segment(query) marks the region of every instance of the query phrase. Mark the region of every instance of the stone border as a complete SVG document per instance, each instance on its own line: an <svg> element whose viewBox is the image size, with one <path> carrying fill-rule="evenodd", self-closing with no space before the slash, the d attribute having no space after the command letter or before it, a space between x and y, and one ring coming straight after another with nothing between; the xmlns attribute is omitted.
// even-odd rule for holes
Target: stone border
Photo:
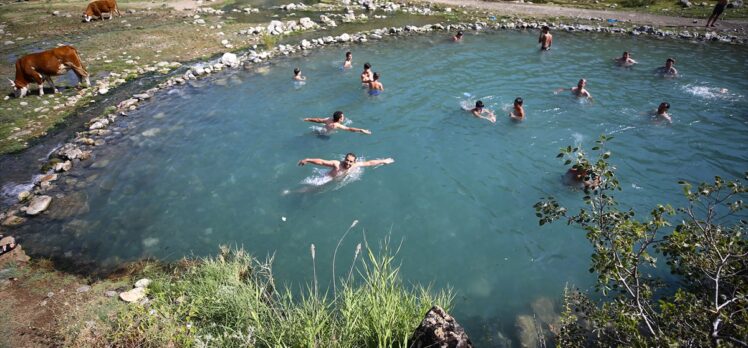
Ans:
<svg viewBox="0 0 748 348"><path fill-rule="evenodd" d="M743 44L747 43L748 39L708 32L702 34L697 32L663 30L650 26L634 26L626 28L584 24L568 24L539 21L527 21L520 19L513 21L503 19L498 21L450 24L446 25L440 23L421 26L388 27L351 34L346 33L336 36L325 36L309 40L305 39L296 44L280 45L269 51L257 51L255 47L239 55L232 53L225 53L219 58L191 64L190 68L180 76L172 77L152 88L142 92L118 103L114 111L102 117L95 117L86 123L88 130L76 133L75 139L55 149L49 156L49 161L41 168L46 174L34 176L33 188L18 195L18 202L0 214L0 226L11 227L22 224L30 217L38 215L49 207L53 198L44 194L54 186L53 182L80 162L91 158L94 148L106 144L104 138L113 132L107 128L120 117L127 116L129 111L136 110L143 101L150 100L160 91L184 84L188 81L203 78L225 69L247 68L267 61L278 56L287 56L294 53L337 44L356 43L363 43L388 37L408 36L434 32L538 29L545 25L557 30L572 32L590 32L644 36L703 41L714 41ZM407 13L434 14L430 7L425 6L418 8L403 6L400 10ZM268 32L272 33L282 21L268 26ZM320 28L309 23L300 30ZM589 18L590 21L605 23L602 18ZM245 34L260 34L261 30L251 30ZM330 14L320 16L324 24L329 24L324 21ZM443 12L452 13L452 8L445 8ZM365 5L360 5L360 9L365 9Z"/></svg>

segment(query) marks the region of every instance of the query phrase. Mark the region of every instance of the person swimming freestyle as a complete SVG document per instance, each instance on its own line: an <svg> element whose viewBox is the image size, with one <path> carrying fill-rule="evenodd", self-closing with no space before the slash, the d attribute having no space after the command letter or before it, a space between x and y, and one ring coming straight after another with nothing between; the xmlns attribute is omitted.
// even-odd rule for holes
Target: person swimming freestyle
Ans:
<svg viewBox="0 0 748 348"><path fill-rule="evenodd" d="M316 158L309 158L303 159L298 162L298 166L303 166L309 163L320 166L331 168L327 175L334 178L346 175L353 169L357 167L365 167L389 164L394 163L394 159L390 158L372 160L361 162L357 162L357 156L353 153L348 153L342 161L336 160L327 160Z"/></svg>
<svg viewBox="0 0 748 348"><path fill-rule="evenodd" d="M327 132L331 132L335 130L342 130L370 135L371 131L364 129L349 127L342 124L345 120L345 117L342 111L335 111L331 117L327 118L304 118L303 121L307 122L320 123L324 124L325 129Z"/></svg>
<svg viewBox="0 0 748 348"><path fill-rule="evenodd" d="M474 117L485 119L493 123L497 122L496 121L496 118L494 114L491 110L486 109L484 103L480 100L478 100L475 104L474 108L469 110ZM486 115L488 116L483 116L484 113L488 114Z"/></svg>

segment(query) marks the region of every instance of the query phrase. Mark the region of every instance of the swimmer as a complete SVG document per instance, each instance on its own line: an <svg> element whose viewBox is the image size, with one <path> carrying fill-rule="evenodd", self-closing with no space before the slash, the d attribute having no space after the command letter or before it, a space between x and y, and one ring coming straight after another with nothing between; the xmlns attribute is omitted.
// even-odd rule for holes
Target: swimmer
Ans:
<svg viewBox="0 0 748 348"><path fill-rule="evenodd" d="M550 50L553 41L553 37L552 36L549 32L550 28L547 26L543 26L538 41L541 45L541 50Z"/></svg>
<svg viewBox="0 0 748 348"><path fill-rule="evenodd" d="M716 4L714 9L711 15L708 19L706 25L706 27L715 27L715 24L714 24L719 17L723 12L729 1L725 0L718 0L718 3ZM710 24L711 21L711 26Z"/></svg>
<svg viewBox="0 0 748 348"><path fill-rule="evenodd" d="M373 79L369 83L369 94L374 96L377 95L382 94L380 93L384 91L384 88L381 82L379 82L379 78L380 78L379 74L375 72L373 75Z"/></svg>
<svg viewBox="0 0 748 348"><path fill-rule="evenodd" d="M463 33L462 31L458 31L457 34L452 37L452 41L457 42L461 42L461 41L463 37Z"/></svg>
<svg viewBox="0 0 748 348"><path fill-rule="evenodd" d="M367 87L369 82L373 80L373 74L371 70L371 66L369 63L365 63L363 72L361 74L361 81L364 87Z"/></svg>
<svg viewBox="0 0 748 348"><path fill-rule="evenodd" d="M589 99L593 99L590 93L585 89L587 83L586 79L583 78L578 81L578 85L575 87L570 88L567 90L570 90L576 97L580 98L584 97ZM568 89L566 88L560 88L553 93L557 93L555 94Z"/></svg>
<svg viewBox="0 0 748 348"><path fill-rule="evenodd" d="M343 64L343 68L345 69L349 69L352 68L352 54L349 50L345 55L345 59Z"/></svg>
<svg viewBox="0 0 748 348"><path fill-rule="evenodd" d="M600 184L600 177L591 172L575 165L566 172L565 180L567 185L575 185L580 184L585 190L592 189L596 189Z"/></svg>
<svg viewBox="0 0 748 348"><path fill-rule="evenodd" d="M364 167L390 164L395 161L391 158L371 160L363 162L356 162L357 156L352 153L347 153L343 161L333 160L327 160L315 158L309 158L303 159L298 162L298 166L303 166L308 163L331 168L327 175L333 178L347 174L352 169L358 167Z"/></svg>
<svg viewBox="0 0 748 348"><path fill-rule="evenodd" d="M631 66L635 64L637 64L637 62L631 58L629 52L625 51L624 50L622 57L612 59L620 66Z"/></svg>
<svg viewBox="0 0 748 348"><path fill-rule="evenodd" d="M656 115L657 117L661 117L668 121L669 123L673 123L671 117L668 112L671 105L667 102L662 102L658 107L656 111Z"/></svg>
<svg viewBox="0 0 748 348"><path fill-rule="evenodd" d="M325 130L329 132L336 130L342 130L370 135L371 133L369 130L345 126L343 123L345 121L345 117L342 111L335 111L332 117L328 118L305 118L302 120L306 122L321 123L325 125Z"/></svg>
<svg viewBox="0 0 748 348"><path fill-rule="evenodd" d="M522 121L525 117L525 113L523 107L523 100L521 97L517 97L514 101L513 105L514 109L513 111L509 113L509 117L514 120L518 121Z"/></svg>
<svg viewBox="0 0 748 348"><path fill-rule="evenodd" d="M665 61L665 66L657 68L655 72L661 76L672 77L674 77L678 75L678 71L674 68L675 60L672 58L667 58L666 63Z"/></svg>
<svg viewBox="0 0 748 348"><path fill-rule="evenodd" d="M300 81L305 81L306 79L306 77L301 75L301 69L297 67L297 68L294 69L294 73L293 80Z"/></svg>
<svg viewBox="0 0 748 348"><path fill-rule="evenodd" d="M475 103L475 108L469 110L472 114L474 117L485 119L493 123L497 122L496 121L496 118L494 114L491 110L485 109L484 103L480 100ZM484 113L488 114L486 115L488 116L483 116Z"/></svg>

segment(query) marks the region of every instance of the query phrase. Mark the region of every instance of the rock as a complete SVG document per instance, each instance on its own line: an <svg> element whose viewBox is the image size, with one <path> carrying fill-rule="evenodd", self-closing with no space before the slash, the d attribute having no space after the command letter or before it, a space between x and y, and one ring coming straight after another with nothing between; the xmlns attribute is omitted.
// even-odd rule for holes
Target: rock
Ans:
<svg viewBox="0 0 748 348"><path fill-rule="evenodd" d="M79 158L82 152L76 145L69 143L64 145L60 148L54 152L53 156L59 158L63 160L73 160Z"/></svg>
<svg viewBox="0 0 748 348"><path fill-rule="evenodd" d="M2 226L8 227L12 227L17 226L24 223L26 220L25 218L13 215L11 215L7 217L2 221Z"/></svg>
<svg viewBox="0 0 748 348"><path fill-rule="evenodd" d="M314 22L308 17L304 17L299 20L299 25L300 25L302 29L307 30L315 28L319 26L318 24Z"/></svg>
<svg viewBox="0 0 748 348"><path fill-rule="evenodd" d="M60 11L53 11L52 14L54 16L58 16L60 15Z"/></svg>
<svg viewBox="0 0 748 348"><path fill-rule="evenodd" d="M340 42L347 42L351 40L350 34L344 33L339 36L337 41Z"/></svg>
<svg viewBox="0 0 748 348"><path fill-rule="evenodd" d="M79 293L83 293L88 292L91 288L91 286L85 285L76 289L76 292Z"/></svg>
<svg viewBox="0 0 748 348"><path fill-rule="evenodd" d="M152 282L150 279L146 278L142 278L135 283L135 287L138 288L147 288L150 283Z"/></svg>
<svg viewBox="0 0 748 348"><path fill-rule="evenodd" d="M137 104L138 103L138 99L132 98L130 98L119 103L117 106L118 109L125 109L129 108L129 107Z"/></svg>
<svg viewBox="0 0 748 348"><path fill-rule="evenodd" d="M419 326L412 335L410 347L418 348L433 347L445 347L464 348L473 347L472 343L462 327L457 323L455 319L438 306L434 306L426 313L425 317Z"/></svg>
<svg viewBox="0 0 748 348"><path fill-rule="evenodd" d="M224 53L220 60L220 61L223 65L233 67L237 67L239 66L239 62L238 58L236 54L227 52L228 53Z"/></svg>
<svg viewBox="0 0 748 348"><path fill-rule="evenodd" d="M679 0L679 4L684 7L691 7L692 5L689 0Z"/></svg>
<svg viewBox="0 0 748 348"><path fill-rule="evenodd" d="M99 88L98 93L102 95L107 94L109 91L109 89L105 87L101 87L103 88Z"/></svg>
<svg viewBox="0 0 748 348"><path fill-rule="evenodd" d="M29 198L31 194L29 191L22 191L24 192L20 192L17 197L20 202L22 202Z"/></svg>
<svg viewBox="0 0 748 348"><path fill-rule="evenodd" d="M110 291L106 291L105 294L106 297L111 297L109 298L117 296L117 292L116 291L108 290Z"/></svg>
<svg viewBox="0 0 748 348"><path fill-rule="evenodd" d="M129 303L133 303L139 301L144 298L145 298L146 294L145 293L145 288L140 287L136 287L136 288L130 290L119 294L120 299L124 301Z"/></svg>
<svg viewBox="0 0 748 348"><path fill-rule="evenodd" d="M37 215L47 209L52 201L52 197L44 195L40 196L37 196L32 199L27 208L26 214L32 216Z"/></svg>
<svg viewBox="0 0 748 348"><path fill-rule="evenodd" d="M151 98L151 97L149 94L145 93L139 93L141 94L137 94L133 95L133 98L136 98L140 100L145 100Z"/></svg>
<svg viewBox="0 0 748 348"><path fill-rule="evenodd" d="M301 48L306 50L307 49L311 48L312 44L307 40L305 39L301 41L300 46Z"/></svg>
<svg viewBox="0 0 748 348"><path fill-rule="evenodd" d="M65 172L69 171L72 167L72 162L68 160L67 161L63 161L65 162L55 164L52 169L56 172Z"/></svg>

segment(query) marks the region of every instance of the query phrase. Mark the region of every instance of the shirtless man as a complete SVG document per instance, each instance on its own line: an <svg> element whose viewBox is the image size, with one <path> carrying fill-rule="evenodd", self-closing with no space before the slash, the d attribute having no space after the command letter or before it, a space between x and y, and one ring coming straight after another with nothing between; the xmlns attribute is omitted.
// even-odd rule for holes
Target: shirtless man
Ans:
<svg viewBox="0 0 748 348"><path fill-rule="evenodd" d="M369 90L369 94L372 95L378 95L385 90L381 82L379 82L379 78L380 78L379 74L375 72L371 81L370 80L368 84Z"/></svg>
<svg viewBox="0 0 748 348"><path fill-rule="evenodd" d="M727 0L718 0L718 2L715 7L712 14L711 15L708 19L706 25L706 27L715 27L715 24L714 24L719 17L723 12L728 2ZM710 24L711 21L711 26Z"/></svg>
<svg viewBox="0 0 748 348"><path fill-rule="evenodd" d="M328 118L304 118L303 121L307 122L320 123L324 124L327 132L330 132L334 130L343 130L352 132L356 132L364 134L372 134L369 130L351 127L348 127L343 124L345 117L342 111L335 111L332 117Z"/></svg>
<svg viewBox="0 0 748 348"><path fill-rule="evenodd" d="M373 80L373 74L371 70L371 66L369 63L365 63L363 72L361 74L361 81L364 87L367 87L369 82Z"/></svg>
<svg viewBox="0 0 748 348"><path fill-rule="evenodd" d="M671 105L667 102L662 102L658 107L656 111L656 115L657 117L661 117L668 121L669 123L673 123L671 117L668 112Z"/></svg>
<svg viewBox="0 0 748 348"><path fill-rule="evenodd" d="M359 167L377 166L378 165L390 164L395 161L391 158L371 160L363 162L356 162L357 156L352 153L347 153L343 161L333 160L327 160L315 158L311 158L303 159L298 162L298 166L303 166L308 163L312 163L312 164L331 168L327 175L334 178L345 175L352 169Z"/></svg>
<svg viewBox="0 0 748 348"><path fill-rule="evenodd" d="M480 100L475 103L475 108L469 110L472 114L474 117L485 119L493 123L497 122L496 121L496 118L494 114L491 110L485 109L484 103ZM484 113L488 114L486 115L488 116L483 116Z"/></svg>
<svg viewBox="0 0 748 348"><path fill-rule="evenodd" d="M678 75L678 72L674 67L675 60L672 58L667 58L667 59L664 66L656 69L655 72L661 76L668 77L674 77Z"/></svg>
<svg viewBox="0 0 748 348"><path fill-rule="evenodd" d="M577 97L580 98L584 97L585 98L592 99L592 97L590 93L585 89L586 85L586 79L582 78L583 79L580 79L577 86L568 89ZM568 88L560 88L553 93L557 93L556 94L567 89Z"/></svg>
<svg viewBox="0 0 748 348"><path fill-rule="evenodd" d="M461 41L463 37L463 33L462 31L458 31L457 34L452 37L452 40L455 42L459 42Z"/></svg>
<svg viewBox="0 0 748 348"><path fill-rule="evenodd" d="M509 113L509 117L514 120L518 121L522 121L525 117L525 113L523 107L523 100L520 96L514 100L513 111Z"/></svg>
<svg viewBox="0 0 748 348"><path fill-rule="evenodd" d="M614 60L619 66L623 66L626 67L631 66L635 64L637 64L637 62L631 58L629 52L625 51L622 56L622 57L618 58L614 58Z"/></svg>
<svg viewBox="0 0 748 348"><path fill-rule="evenodd" d="M349 69L352 68L352 52L348 51L345 55L345 59L343 64L343 68L345 69Z"/></svg>
<svg viewBox="0 0 748 348"><path fill-rule="evenodd" d="M294 74L293 79L297 81L305 81L306 79L306 77L301 75L301 69L299 68L295 68L294 70Z"/></svg>
<svg viewBox="0 0 748 348"><path fill-rule="evenodd" d="M543 26L538 41L541 45L541 50L550 50L551 48L552 42L553 40L552 36L549 32L550 28L547 26Z"/></svg>

